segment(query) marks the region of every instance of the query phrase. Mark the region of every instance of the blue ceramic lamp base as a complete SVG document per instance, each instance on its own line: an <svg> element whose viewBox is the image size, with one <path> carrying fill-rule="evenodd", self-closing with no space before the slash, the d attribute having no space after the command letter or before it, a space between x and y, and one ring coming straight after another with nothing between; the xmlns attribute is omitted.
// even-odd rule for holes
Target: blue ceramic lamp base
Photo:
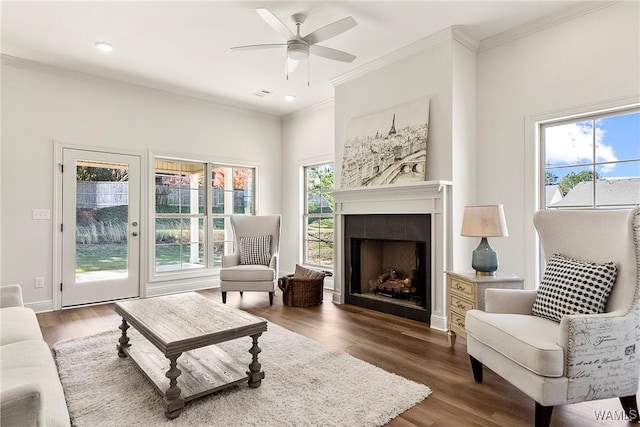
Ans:
<svg viewBox="0 0 640 427"><path fill-rule="evenodd" d="M498 258L497 254L490 246L486 237L483 237L478 247L473 251L472 258L472 267L476 272L477 275L494 276L496 271L498 268Z"/></svg>

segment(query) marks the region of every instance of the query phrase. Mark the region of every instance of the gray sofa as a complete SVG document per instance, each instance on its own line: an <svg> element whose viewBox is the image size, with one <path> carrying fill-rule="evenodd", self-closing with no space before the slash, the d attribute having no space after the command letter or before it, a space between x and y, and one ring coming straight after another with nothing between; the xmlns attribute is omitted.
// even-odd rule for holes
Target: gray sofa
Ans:
<svg viewBox="0 0 640 427"><path fill-rule="evenodd" d="M63 390L51 352L44 340L34 311L23 306L21 289L19 285L0 286L0 425L13 427L32 426L45 426L49 427L70 426L70 421Z"/></svg>

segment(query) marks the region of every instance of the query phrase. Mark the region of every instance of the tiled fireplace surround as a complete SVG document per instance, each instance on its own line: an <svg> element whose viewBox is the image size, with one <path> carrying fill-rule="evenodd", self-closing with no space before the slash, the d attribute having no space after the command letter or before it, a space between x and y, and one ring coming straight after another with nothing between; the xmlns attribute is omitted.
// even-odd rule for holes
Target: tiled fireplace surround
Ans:
<svg viewBox="0 0 640 427"><path fill-rule="evenodd" d="M394 185L348 189L339 189L334 191L335 209L335 226L336 260L334 275L334 289L333 302L345 304L348 291L346 287L346 260L349 247L345 247L346 242L344 230L346 215L381 215L430 214L431 225L430 270L431 295L429 299L431 303L429 324L432 328L446 330L446 312L445 271L450 268L451 250L451 234L450 203L451 183L447 181L426 181Z"/></svg>

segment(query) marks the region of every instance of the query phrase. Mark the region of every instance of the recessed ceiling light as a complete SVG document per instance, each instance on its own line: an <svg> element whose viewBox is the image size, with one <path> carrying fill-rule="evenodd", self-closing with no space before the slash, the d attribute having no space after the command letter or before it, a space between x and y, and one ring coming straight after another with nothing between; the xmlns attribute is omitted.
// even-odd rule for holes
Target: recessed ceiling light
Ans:
<svg viewBox="0 0 640 427"><path fill-rule="evenodd" d="M96 42L95 45L96 48L104 52L110 52L114 49L113 48L110 43L104 42Z"/></svg>
<svg viewBox="0 0 640 427"><path fill-rule="evenodd" d="M291 102L295 100L297 98L293 95L285 95L284 98L286 101Z"/></svg>
<svg viewBox="0 0 640 427"><path fill-rule="evenodd" d="M259 97L264 97L272 94L273 92L269 90L265 89L262 89L257 92L253 94Z"/></svg>

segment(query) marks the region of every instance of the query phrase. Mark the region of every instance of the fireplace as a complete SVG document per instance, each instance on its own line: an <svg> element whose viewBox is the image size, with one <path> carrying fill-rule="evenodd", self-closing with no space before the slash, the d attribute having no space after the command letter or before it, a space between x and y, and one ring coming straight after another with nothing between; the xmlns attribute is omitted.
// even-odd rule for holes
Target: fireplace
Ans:
<svg viewBox="0 0 640 427"><path fill-rule="evenodd" d="M431 303L431 252L430 214L374 214L372 215L347 215L344 219L344 242L346 281L347 292L345 296L346 303L429 323Z"/></svg>
<svg viewBox="0 0 640 427"><path fill-rule="evenodd" d="M447 181L425 181L389 185L338 189L333 192L335 203L335 230L336 258L334 269L334 303L361 304L376 310L383 309L393 314L426 321L434 329L447 330L445 272L451 268L451 183ZM352 265L352 246L359 247L362 253L364 243L364 251L381 252L399 250L409 254L406 258L413 259L415 263L414 269L424 273L424 291L416 289L416 295L409 295L404 302L401 298L392 298L379 292L368 293L369 275L383 275L378 270L394 266L401 271L401 266L389 265L400 262L394 259L389 260L389 255L379 255L383 260L381 266L379 261L360 261L360 266L355 273ZM404 225L387 224L387 219L395 216L405 217ZM364 266L374 265L374 271L365 274L359 270ZM356 282L360 284L359 292L353 292L351 284ZM395 243L402 244L405 248L393 248ZM391 244L392 249L376 247ZM346 227L354 229L347 233Z"/></svg>

